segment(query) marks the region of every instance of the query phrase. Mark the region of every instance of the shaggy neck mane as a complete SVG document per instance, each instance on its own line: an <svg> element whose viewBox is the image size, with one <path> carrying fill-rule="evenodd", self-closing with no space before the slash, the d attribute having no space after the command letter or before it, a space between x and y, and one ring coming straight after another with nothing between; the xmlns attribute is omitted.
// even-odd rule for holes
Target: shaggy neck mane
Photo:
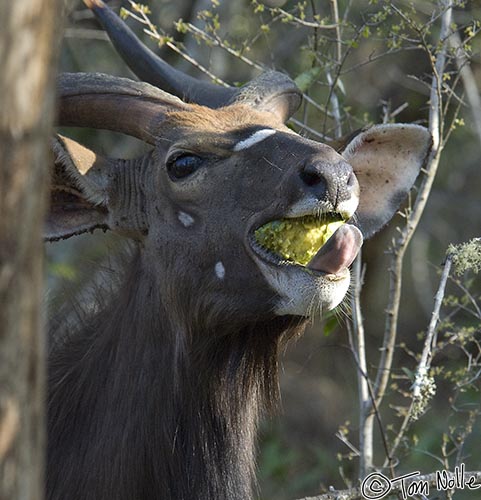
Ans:
<svg viewBox="0 0 481 500"><path fill-rule="evenodd" d="M167 307L151 274L143 271L139 255L133 258L123 284L101 312L82 319L78 331L65 333L65 326L58 325L52 335L65 338L51 347L50 362L48 469L49 500L79 499L154 500L190 500L194 499L241 500L252 498L254 451L254 438L259 415L277 401L277 355L280 341L294 333L292 318L279 318L256 324L211 326L203 332L188 322L175 326L168 320Z"/></svg>

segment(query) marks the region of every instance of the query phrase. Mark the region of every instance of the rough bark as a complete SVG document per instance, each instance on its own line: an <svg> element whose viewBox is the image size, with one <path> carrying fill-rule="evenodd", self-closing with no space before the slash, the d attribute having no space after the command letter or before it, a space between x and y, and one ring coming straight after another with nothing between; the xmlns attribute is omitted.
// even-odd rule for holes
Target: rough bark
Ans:
<svg viewBox="0 0 481 500"><path fill-rule="evenodd" d="M41 240L48 169L48 142L53 114L54 93L53 74L56 44L54 38L60 22L59 2L46 0L0 0L0 303L0 500L39 500L43 499L44 441L44 336L41 318L42 249Z"/></svg>

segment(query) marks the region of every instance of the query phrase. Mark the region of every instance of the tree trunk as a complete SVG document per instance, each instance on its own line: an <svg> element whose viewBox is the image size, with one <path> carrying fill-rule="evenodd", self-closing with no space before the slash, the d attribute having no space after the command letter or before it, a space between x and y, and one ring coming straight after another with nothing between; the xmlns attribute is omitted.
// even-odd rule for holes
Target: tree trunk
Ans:
<svg viewBox="0 0 481 500"><path fill-rule="evenodd" d="M44 427L44 336L41 318L41 296L43 265L43 253L41 241L47 182L49 174L48 138L51 131L54 98L53 71L55 56L54 28L59 29L61 15L58 2L50 0L0 0L0 289L0 500L39 500L43 499L45 434Z"/></svg>

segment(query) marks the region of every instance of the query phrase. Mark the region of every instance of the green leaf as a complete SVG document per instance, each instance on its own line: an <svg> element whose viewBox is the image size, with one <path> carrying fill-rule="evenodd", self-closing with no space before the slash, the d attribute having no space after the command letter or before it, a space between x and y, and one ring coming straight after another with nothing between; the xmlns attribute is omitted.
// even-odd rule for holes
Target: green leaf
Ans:
<svg viewBox="0 0 481 500"><path fill-rule="evenodd" d="M295 78L295 82L298 87L302 92L306 92L317 80L321 72L321 67L314 67L302 73Z"/></svg>
<svg viewBox="0 0 481 500"><path fill-rule="evenodd" d="M325 320L324 328L323 331L323 335L327 337L328 336L335 330L338 325L338 319L335 313L331 312Z"/></svg>
<svg viewBox="0 0 481 500"><path fill-rule="evenodd" d="M413 381L415 377L414 373L412 371L405 367L401 367L401 368L404 373L409 379Z"/></svg>

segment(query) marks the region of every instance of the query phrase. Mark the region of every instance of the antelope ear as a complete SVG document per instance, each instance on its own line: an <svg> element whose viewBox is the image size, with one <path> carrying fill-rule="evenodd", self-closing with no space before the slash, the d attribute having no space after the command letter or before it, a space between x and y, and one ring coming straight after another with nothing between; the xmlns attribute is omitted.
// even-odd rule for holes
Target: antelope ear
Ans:
<svg viewBox="0 0 481 500"><path fill-rule="evenodd" d="M431 145L431 135L427 129L418 125L406 124L390 124L374 126L361 132L351 140L342 152L343 156L352 166L360 185L360 203L356 213L357 217L356 222L366 239L382 228L393 216L413 185L423 164Z"/></svg>
<svg viewBox="0 0 481 500"><path fill-rule="evenodd" d="M54 166L52 177L50 202L44 234L44 238L48 241L53 241L66 238L99 228L108 229L107 189L109 174L112 166L109 160L101 157L71 139L58 135L53 140Z"/></svg>

